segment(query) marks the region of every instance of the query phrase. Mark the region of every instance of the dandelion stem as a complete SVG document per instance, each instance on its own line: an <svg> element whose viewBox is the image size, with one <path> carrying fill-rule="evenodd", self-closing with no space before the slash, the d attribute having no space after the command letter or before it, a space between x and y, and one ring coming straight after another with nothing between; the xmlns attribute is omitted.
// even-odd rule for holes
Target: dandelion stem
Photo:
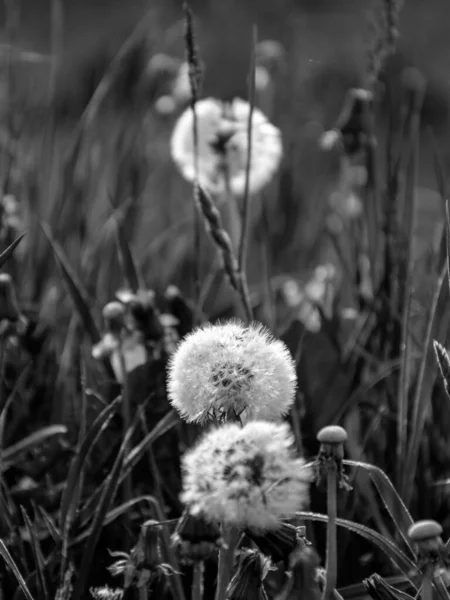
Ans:
<svg viewBox="0 0 450 600"><path fill-rule="evenodd" d="M337 507L337 469L334 464L329 466L327 473L327 512L328 516L327 533L326 564L326 579L325 588L323 594L323 600L332 600L337 581L337 542L336 529Z"/></svg>
<svg viewBox="0 0 450 600"><path fill-rule="evenodd" d="M239 532L234 528L222 524L222 537L226 547L219 549L219 556L217 582L215 600L225 600L227 587L231 579L234 559L234 553L239 537Z"/></svg>
<svg viewBox="0 0 450 600"><path fill-rule="evenodd" d="M204 574L204 561L199 561L194 564L193 573L192 598L192 600L202 600L204 591L204 582L203 578Z"/></svg>
<svg viewBox="0 0 450 600"><path fill-rule="evenodd" d="M123 437L125 438L130 427L131 420L129 386L122 344L120 341L119 346L119 353L120 365L123 376L122 393L122 401L121 406L122 410L123 432ZM131 475L129 474L125 477L122 491L123 501L125 503L131 500L133 496L132 491L132 484ZM125 451L125 456L128 454L129 446Z"/></svg>
<svg viewBox="0 0 450 600"><path fill-rule="evenodd" d="M433 600L432 574L433 569L433 565L427 565L422 582L422 586L421 595L422 600Z"/></svg>
<svg viewBox="0 0 450 600"><path fill-rule="evenodd" d="M139 600L148 600L148 592L147 587L143 586L139 588Z"/></svg>

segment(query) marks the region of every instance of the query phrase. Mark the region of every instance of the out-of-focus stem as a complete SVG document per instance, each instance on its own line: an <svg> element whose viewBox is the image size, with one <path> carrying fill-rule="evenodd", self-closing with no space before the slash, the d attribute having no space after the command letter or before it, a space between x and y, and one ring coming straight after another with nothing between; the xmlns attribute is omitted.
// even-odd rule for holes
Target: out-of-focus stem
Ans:
<svg viewBox="0 0 450 600"><path fill-rule="evenodd" d="M222 538L226 546L219 550L218 572L217 579L217 584L215 600L225 600L227 587L231 579L234 559L234 552L239 538L239 534L237 530L222 524Z"/></svg>
<svg viewBox="0 0 450 600"><path fill-rule="evenodd" d="M204 591L204 582L203 578L204 572L204 561L199 561L194 564L193 573L192 598L192 600L202 600Z"/></svg>
<svg viewBox="0 0 450 600"><path fill-rule="evenodd" d="M323 594L323 600L331 600L333 599L337 581L337 544L336 529L337 507L337 468L333 465L329 467L327 475L327 511L328 515L327 534L326 561L326 579L325 588Z"/></svg>

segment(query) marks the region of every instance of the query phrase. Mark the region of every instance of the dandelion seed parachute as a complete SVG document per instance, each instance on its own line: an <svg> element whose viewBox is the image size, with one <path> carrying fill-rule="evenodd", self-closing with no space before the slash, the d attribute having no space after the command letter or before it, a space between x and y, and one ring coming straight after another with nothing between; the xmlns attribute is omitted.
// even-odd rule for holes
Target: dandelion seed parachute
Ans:
<svg viewBox="0 0 450 600"><path fill-rule="evenodd" d="M212 194L224 194L229 186L230 191L237 196L242 196L245 192L245 185L248 148L247 134L250 105L241 99L234 99L229 105L212 98L207 98L196 103L196 109L198 140L198 157L199 183L208 189ZM252 118L252 154L250 166L249 187L252 194L259 192L271 181L279 166L283 151L280 131L270 123L262 112L255 107ZM171 148L172 158L185 179L193 182L196 176L195 165L194 120L192 109L188 108L179 118L174 128L171 140Z"/></svg>
<svg viewBox="0 0 450 600"><path fill-rule="evenodd" d="M208 324L187 335L172 356L169 366L168 385L169 400L187 422L201 422L223 418L231 411L245 420L250 419L276 420L287 413L294 400L296 385L296 374L294 361L284 343L273 338L262 325L254 324L247 327L238 321L231 321L217 325Z"/></svg>
<svg viewBox="0 0 450 600"><path fill-rule="evenodd" d="M277 424L263 421L253 421L242 427L236 424L228 424L210 431L183 458L183 490L181 498L193 515L201 515L208 520L223 522L237 527L261 532L277 529L282 520L293 516L295 512L306 506L309 500L309 483L312 475L310 469L305 467L304 459L294 457L292 435L286 423Z"/></svg>

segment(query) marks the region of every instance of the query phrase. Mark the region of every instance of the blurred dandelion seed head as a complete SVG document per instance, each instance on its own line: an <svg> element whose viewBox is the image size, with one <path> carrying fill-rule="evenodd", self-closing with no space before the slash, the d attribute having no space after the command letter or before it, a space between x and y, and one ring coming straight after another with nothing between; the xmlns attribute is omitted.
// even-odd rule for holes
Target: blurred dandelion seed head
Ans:
<svg viewBox="0 0 450 600"><path fill-rule="evenodd" d="M275 530L282 520L293 516L295 512L306 506L309 500L309 484L312 474L309 468L305 468L304 459L294 457L292 433L286 423L277 424L263 421L252 421L241 427L234 423L211 430L183 458L183 490L181 498L193 515L201 515L207 519L257 531Z"/></svg>
<svg viewBox="0 0 450 600"><path fill-rule="evenodd" d="M248 156L248 124L250 105L241 99L235 99L228 104L209 97L196 103L198 142L198 169L199 183L216 195L224 194L229 189L235 196L243 196L245 192L246 169ZM255 194L269 184L278 169L283 154L281 132L271 124L259 109L254 108L252 117L251 156L249 179L250 193ZM173 130L171 141L171 151L173 160L185 179L192 182L195 180L194 118L192 109L188 108L179 118Z"/></svg>
<svg viewBox="0 0 450 600"><path fill-rule="evenodd" d="M296 385L295 363L283 342L276 340L261 324L253 324L247 327L238 321L230 321L222 324L202 326L186 336L172 356L169 366L168 389L170 402L188 422L201 422L223 418L230 410L246 419L260 419L275 420L286 414L294 400Z"/></svg>

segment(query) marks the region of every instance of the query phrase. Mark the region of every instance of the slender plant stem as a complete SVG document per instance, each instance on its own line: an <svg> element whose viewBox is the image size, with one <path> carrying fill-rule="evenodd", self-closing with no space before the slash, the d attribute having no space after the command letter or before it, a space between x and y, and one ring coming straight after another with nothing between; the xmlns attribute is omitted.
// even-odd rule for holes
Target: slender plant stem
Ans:
<svg viewBox="0 0 450 600"><path fill-rule="evenodd" d="M234 557L234 553L239 537L238 531L232 528L222 524L222 537L226 547L219 549L219 556L217 582L215 600L225 600L227 588L232 575Z"/></svg>
<svg viewBox="0 0 450 600"><path fill-rule="evenodd" d="M433 600L432 574L433 565L427 565L422 582L421 599L424 600Z"/></svg>
<svg viewBox="0 0 450 600"><path fill-rule="evenodd" d="M192 596L192 600L202 600L204 591L204 561L194 563L193 574Z"/></svg>
<svg viewBox="0 0 450 600"><path fill-rule="evenodd" d="M242 225L241 237L239 241L238 260L239 268L241 273L245 271L246 265L245 266L246 259L248 240L251 197L250 190L250 175L252 155L252 134L253 116L255 100L255 73L256 63L257 29L254 25L252 44L252 57L250 69L249 92L249 101L250 105L247 129L247 158L245 176L245 186L243 202Z"/></svg>
<svg viewBox="0 0 450 600"><path fill-rule="evenodd" d="M325 588L323 594L323 600L332 600L337 581L337 540L336 529L337 507L337 470L334 464L328 468L327 479L327 512L328 516L327 533L326 564L326 579Z"/></svg>
<svg viewBox="0 0 450 600"><path fill-rule="evenodd" d="M122 401L121 406L122 410L123 432L124 439L130 427L131 419L129 385L123 349L122 342L120 342L119 349L120 366L122 371L123 378L122 391ZM131 475L128 473L124 480L122 492L123 502L126 503L132 499L132 482ZM125 451L125 457L128 455L129 447Z"/></svg>
<svg viewBox="0 0 450 600"><path fill-rule="evenodd" d="M143 586L139 588L139 600L148 600L148 591L146 586Z"/></svg>

